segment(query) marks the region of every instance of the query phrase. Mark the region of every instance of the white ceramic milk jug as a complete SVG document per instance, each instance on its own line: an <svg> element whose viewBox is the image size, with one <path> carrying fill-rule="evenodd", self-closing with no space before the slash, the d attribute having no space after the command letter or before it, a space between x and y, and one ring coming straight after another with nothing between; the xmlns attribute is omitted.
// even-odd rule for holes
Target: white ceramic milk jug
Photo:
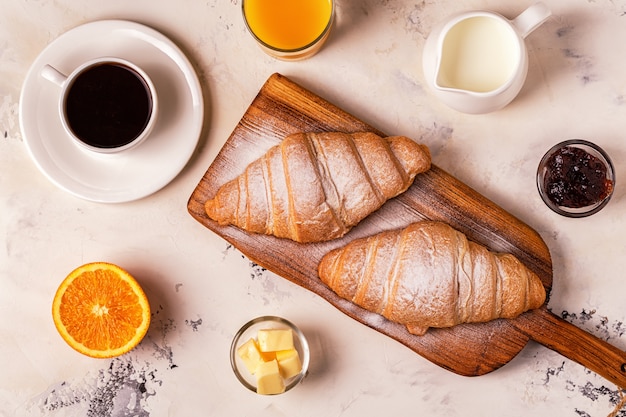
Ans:
<svg viewBox="0 0 626 417"><path fill-rule="evenodd" d="M536 3L511 20L491 11L471 11L455 15L433 29L425 44L423 52L423 68L426 82L438 98L450 107L462 112L474 114L488 113L503 108L515 98L524 84L528 70L528 55L524 39L551 15L550 10L542 3Z"/></svg>

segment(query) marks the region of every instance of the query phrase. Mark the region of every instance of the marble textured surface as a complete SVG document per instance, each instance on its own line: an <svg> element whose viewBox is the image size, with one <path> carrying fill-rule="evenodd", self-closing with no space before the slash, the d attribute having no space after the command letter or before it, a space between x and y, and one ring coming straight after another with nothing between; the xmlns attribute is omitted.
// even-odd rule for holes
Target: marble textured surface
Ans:
<svg viewBox="0 0 626 417"><path fill-rule="evenodd" d="M555 15L527 38L531 63L526 85L516 100L500 112L477 116L461 114L442 105L427 90L421 71L421 49L432 26L456 11L485 8L513 17L531 3L488 0L337 0L336 26L325 48L309 60L292 63L277 61L263 54L243 28L240 0L183 1L149 0L125 1L19 0L0 2L0 341L0 415L5 416L303 416L361 416L378 414L448 416L607 416L620 399L619 389L602 378L542 346L531 343L510 363L496 372L477 378L461 377L441 369L392 340L344 316L320 298L259 267L192 219L185 209L188 197L264 81L278 71L385 132L407 135L430 146L435 163L537 229L552 250L555 286L548 307L568 320L625 351L626 333L624 302L626 260L624 200L626 109L626 0L545 0ZM80 200L55 187L37 170L25 147L18 123L19 95L27 70L44 47L65 31L89 21L112 18L133 20L153 27L177 42L194 64L205 90L206 120L198 149L181 175L154 195L129 203L106 205ZM146 291L154 311L152 326L142 344L130 353L114 360L95 360L81 356L66 346L55 330L50 315L51 299L61 279L78 264L99 260L119 263L136 276ZM232 374L228 360L229 343L237 328L249 319L262 314L279 314L298 324L310 338L313 364L303 384L282 397L259 397L245 390ZM586 219L565 219L546 209L535 188L537 162L550 146L567 138L584 138L598 143L609 153L617 169L616 195L603 211Z"/></svg>

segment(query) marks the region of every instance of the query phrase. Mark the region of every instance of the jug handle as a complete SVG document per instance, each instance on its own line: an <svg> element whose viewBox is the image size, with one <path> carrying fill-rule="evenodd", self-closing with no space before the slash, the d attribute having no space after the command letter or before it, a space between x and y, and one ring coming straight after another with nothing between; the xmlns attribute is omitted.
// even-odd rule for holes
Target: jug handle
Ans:
<svg viewBox="0 0 626 417"><path fill-rule="evenodd" d="M538 2L529 7L514 19L511 22L522 38L525 38L546 20L551 16L551 10L542 2Z"/></svg>

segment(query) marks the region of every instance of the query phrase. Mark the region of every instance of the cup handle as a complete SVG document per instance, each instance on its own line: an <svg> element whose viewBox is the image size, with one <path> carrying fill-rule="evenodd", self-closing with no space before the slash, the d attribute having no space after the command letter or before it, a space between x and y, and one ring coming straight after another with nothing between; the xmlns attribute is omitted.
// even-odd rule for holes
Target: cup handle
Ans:
<svg viewBox="0 0 626 417"><path fill-rule="evenodd" d="M50 65L46 64L41 70L40 75L45 79L61 87L65 82L67 80L67 76L62 73Z"/></svg>
<svg viewBox="0 0 626 417"><path fill-rule="evenodd" d="M529 7L519 15L511 21L513 25L517 30L522 38L525 38L534 30L548 19L552 14L549 8L542 2L538 2Z"/></svg>

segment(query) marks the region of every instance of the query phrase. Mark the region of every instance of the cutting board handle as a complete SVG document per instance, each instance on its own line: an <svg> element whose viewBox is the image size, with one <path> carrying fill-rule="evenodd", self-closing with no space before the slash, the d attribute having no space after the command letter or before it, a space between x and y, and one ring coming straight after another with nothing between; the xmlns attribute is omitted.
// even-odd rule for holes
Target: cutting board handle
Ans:
<svg viewBox="0 0 626 417"><path fill-rule="evenodd" d="M604 341L581 329L552 313L545 306L518 317L512 324L526 334L533 340L584 366L614 383L622 389L626 389L626 353Z"/></svg>

